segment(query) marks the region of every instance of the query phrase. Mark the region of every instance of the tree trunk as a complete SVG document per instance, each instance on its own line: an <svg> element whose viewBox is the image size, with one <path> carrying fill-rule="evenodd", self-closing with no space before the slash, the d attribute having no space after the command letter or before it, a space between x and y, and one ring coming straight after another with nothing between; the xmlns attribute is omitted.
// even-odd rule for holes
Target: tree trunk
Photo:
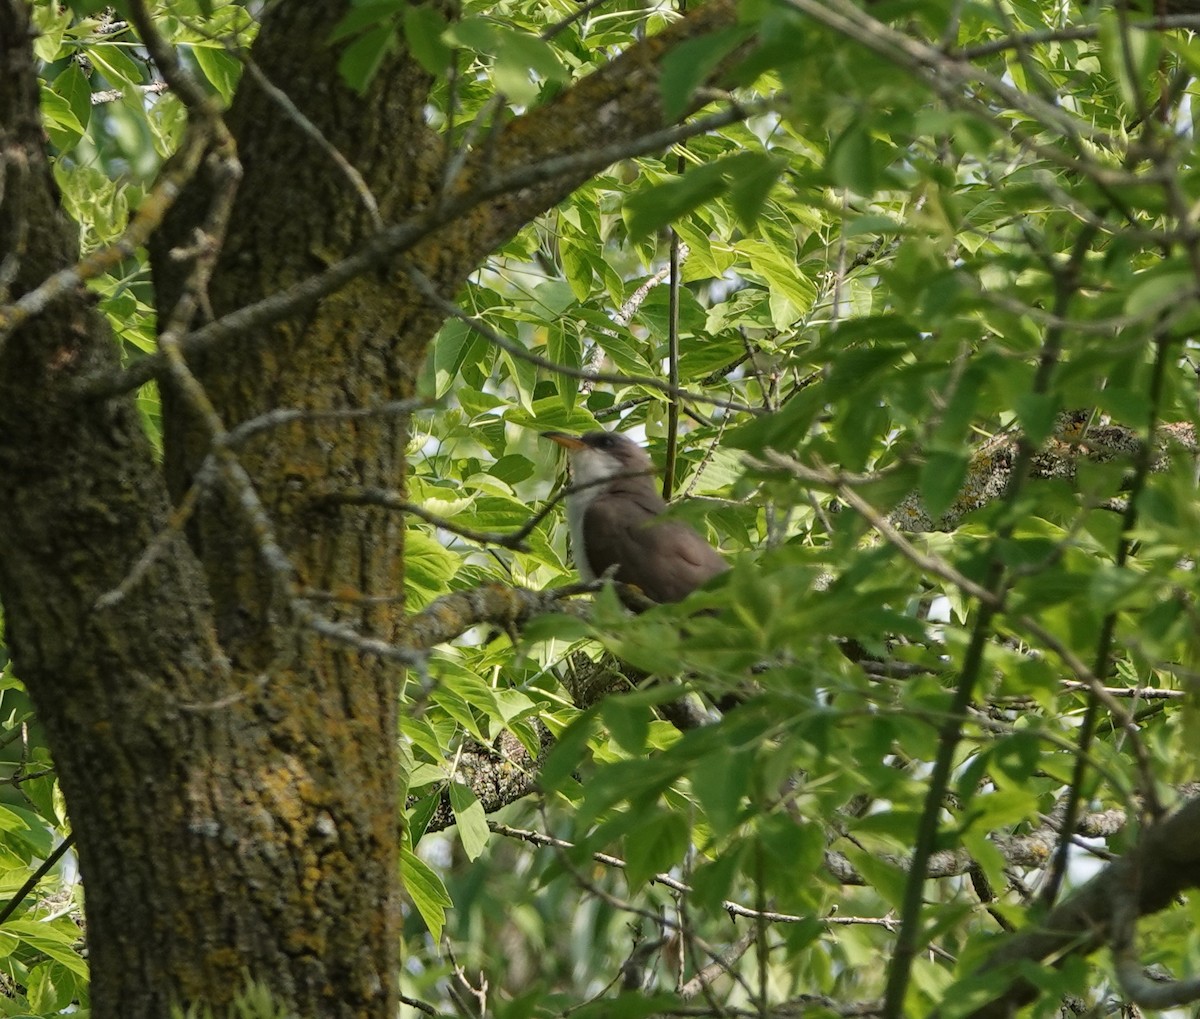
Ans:
<svg viewBox="0 0 1200 1019"><path fill-rule="evenodd" d="M130 397L94 402L64 396L68 382L115 365L117 349L82 286L11 336L0 361L0 465L8 496L0 502L0 582L12 654L46 727L68 802L86 886L95 1016L162 1017L173 1002L228 1000L249 973L303 1015L394 1016L399 951L395 766L397 669L323 641L288 618L287 605L255 597L263 578L257 545L235 513L223 474L196 517L197 556L176 530L144 577L108 609L95 608L168 525L167 489ZM314 588L399 591L401 527L393 517L313 513L295 483L324 477L391 485L400 475L401 434L395 420L379 419L329 437L314 426L270 435L243 455L299 574ZM282 328L217 354L196 370L225 420L239 420L269 406L328 406L404 392L382 301L367 314L352 287L303 330ZM0 249L21 252L12 294L17 297L78 258L74 227L57 211L40 128L24 4L14 0L0 7L6 151L11 152L0 220ZM295 191L267 187L250 172L243 195L258 187L262 218L248 199L213 287L213 307L226 307L289 273L309 272L322 244L345 248L361 230L350 202L293 158ZM186 437L171 431L166 452L169 469L211 441L195 424ZM393 630L399 605L378 609L361 624L386 634ZM307 193L310 216L290 207ZM284 150L294 138L261 139ZM264 31L264 51L283 37ZM284 209L296 234L283 233ZM253 101L238 104L253 119Z"/></svg>

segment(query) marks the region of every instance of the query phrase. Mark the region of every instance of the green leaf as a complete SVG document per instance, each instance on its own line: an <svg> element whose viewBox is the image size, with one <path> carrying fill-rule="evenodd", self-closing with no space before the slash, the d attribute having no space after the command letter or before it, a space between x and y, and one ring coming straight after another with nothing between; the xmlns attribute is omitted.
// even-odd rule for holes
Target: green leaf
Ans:
<svg viewBox="0 0 1200 1019"><path fill-rule="evenodd" d="M499 45L495 54L496 62L494 72L497 84L504 93L519 103L528 104L536 99L540 90L534 76L548 82L564 83L571 78L553 50L546 42L534 35L510 30L501 33Z"/></svg>
<svg viewBox="0 0 1200 1019"><path fill-rule="evenodd" d="M783 249L772 241L748 238L738 242L737 249L748 256L750 270L759 276L769 289L773 322L779 329L788 328L801 316L810 310L817 293L815 285L800 272L794 253Z"/></svg>
<svg viewBox="0 0 1200 1019"><path fill-rule="evenodd" d="M223 49L196 45L192 50L196 60L205 76L227 104L231 102L242 72L242 63Z"/></svg>
<svg viewBox="0 0 1200 1019"><path fill-rule="evenodd" d="M596 420L585 408L578 406L567 408L558 396L554 396L537 400L529 411L519 407L510 407L505 415L508 422L540 431L556 430L579 434L598 427Z"/></svg>
<svg viewBox="0 0 1200 1019"><path fill-rule="evenodd" d="M452 24L443 34L444 41L494 57L493 75L498 89L517 103L529 104L537 98L540 87L535 79L556 82L567 82L570 77L551 46L537 36L516 30L481 16L470 16Z"/></svg>
<svg viewBox="0 0 1200 1019"><path fill-rule="evenodd" d="M450 579L457 573L461 565L459 558L426 532L413 528L408 528L405 533L405 570L404 574L406 593L414 607L422 607L437 596L448 592Z"/></svg>
<svg viewBox="0 0 1200 1019"><path fill-rule="evenodd" d="M91 89L88 79L77 64L72 63L55 78L52 84L53 91L64 98L82 129L86 130L92 114Z"/></svg>
<svg viewBox="0 0 1200 1019"><path fill-rule="evenodd" d="M365 30L391 26L396 15L404 11L407 6L406 0L359 0L352 4L345 16L341 19L331 32L328 42L334 44L357 35Z"/></svg>
<svg viewBox="0 0 1200 1019"><path fill-rule="evenodd" d="M463 365L480 353L486 342L474 332L468 324L457 318L450 318L440 329L432 345L431 362L434 374L434 397L440 399L453 387L460 382L460 375Z"/></svg>
<svg viewBox="0 0 1200 1019"><path fill-rule="evenodd" d="M113 87L123 89L127 86L141 83L144 76L142 70L124 51L122 47L110 43L91 46L88 50L88 57L102 72Z"/></svg>
<svg viewBox="0 0 1200 1019"><path fill-rule="evenodd" d="M73 149L85 132L84 125L79 121L71 107L69 101L44 85L41 91L41 108L44 122L56 147L65 150Z"/></svg>
<svg viewBox="0 0 1200 1019"><path fill-rule="evenodd" d="M31 852L38 856L45 857L51 852L57 841L56 836L45 826L45 818L35 811L15 806L2 806L0 810L0 830L13 836L15 845L22 845L25 852Z"/></svg>
<svg viewBox="0 0 1200 1019"><path fill-rule="evenodd" d="M758 153L746 153L741 157L729 189L729 201L743 229L749 231L754 227L771 191L788 165L786 158Z"/></svg>
<svg viewBox="0 0 1200 1019"><path fill-rule="evenodd" d="M572 644L591 635L591 629L587 623L575 616L558 613L548 613L536 617L522 628L521 635L523 642L532 645L539 642L556 641L566 644Z"/></svg>
<svg viewBox="0 0 1200 1019"><path fill-rule="evenodd" d="M62 52L62 45L65 34L70 25L70 18L66 11L60 10L58 5L53 3L40 3L32 5L33 21L37 33L32 40L34 51L40 61L51 63L59 59Z"/></svg>
<svg viewBox="0 0 1200 1019"><path fill-rule="evenodd" d="M878 172L869 131L861 119L854 119L832 143L826 163L826 169L836 186L844 187L865 197L873 195L878 185Z"/></svg>
<svg viewBox="0 0 1200 1019"><path fill-rule="evenodd" d="M522 406L528 409L532 408L533 401L541 368L520 355L502 351L500 357L501 363L508 368L508 379L515 387Z"/></svg>
<svg viewBox="0 0 1200 1019"><path fill-rule="evenodd" d="M1019 823L1037 811L1038 795L1027 789L1011 786L1005 789L973 795L966 806L962 829L973 829L977 834L1004 829Z"/></svg>
<svg viewBox="0 0 1200 1019"><path fill-rule="evenodd" d="M344 81L360 95L364 94L386 58L393 50L397 41L397 28L388 24L382 24L368 30L346 46L338 61L338 70Z"/></svg>
<svg viewBox="0 0 1200 1019"><path fill-rule="evenodd" d="M691 167L684 175L646 189L635 191L627 196L622 207L622 214L631 237L643 237L651 234L724 192L728 187L721 162L714 162Z"/></svg>
<svg viewBox="0 0 1200 1019"><path fill-rule="evenodd" d="M639 821L638 826L625 837L625 874L632 892L640 889L650 878L675 866L683 857L689 845L690 831L687 821L677 813L663 811Z"/></svg>
<svg viewBox="0 0 1200 1019"><path fill-rule="evenodd" d="M617 370L629 375L642 376L654 376L655 372L649 363L633 345L623 337L613 336L605 336L594 339L596 343L613 363Z"/></svg>
<svg viewBox="0 0 1200 1019"><path fill-rule="evenodd" d="M1058 400L1051 394L1027 392L1018 395L1014 402L1021 425L1029 441L1040 446L1050 435L1053 430L1059 408Z"/></svg>
<svg viewBox="0 0 1200 1019"><path fill-rule="evenodd" d="M423 797L415 802L408 811L406 833L408 837L409 844L416 845L424 835L430 822L441 806L443 789L439 786L435 792Z"/></svg>
<svg viewBox="0 0 1200 1019"><path fill-rule="evenodd" d="M649 706L619 697L608 697L601 706L601 717L606 727L616 742L629 754L636 755L643 753L651 719L651 712Z"/></svg>
<svg viewBox="0 0 1200 1019"><path fill-rule="evenodd" d="M752 760L748 753L727 751L722 753L707 753L698 758L691 775L692 788L717 838L722 838L731 833L739 818L742 799L749 789Z"/></svg>
<svg viewBox="0 0 1200 1019"><path fill-rule="evenodd" d="M902 908L907 876L904 870L857 848L847 848L844 853L863 877L888 903L895 910Z"/></svg>
<svg viewBox="0 0 1200 1019"><path fill-rule="evenodd" d="M757 452L769 447L781 450L793 449L807 435L817 414L824 408L828 396L820 388L814 386L802 391L791 399L777 412L756 418L736 428L727 436L726 444L732 448Z"/></svg>
<svg viewBox="0 0 1200 1019"><path fill-rule="evenodd" d="M1152 269L1138 274L1129 288L1124 305L1127 314L1141 318L1149 318L1186 300L1195 300L1198 284L1192 270L1180 269L1169 264L1160 268Z"/></svg>
<svg viewBox="0 0 1200 1019"><path fill-rule="evenodd" d="M1112 10L1101 11L1099 23L1100 53L1103 66L1118 83L1122 98L1129 112L1140 114L1148 111L1151 91L1159 73L1159 61L1162 45L1157 33L1130 30L1125 23L1125 19Z"/></svg>
<svg viewBox="0 0 1200 1019"><path fill-rule="evenodd" d="M539 786L548 791L559 789L581 764L597 720L597 709L590 709L577 717L559 736L555 745L548 754L539 772Z"/></svg>
<svg viewBox="0 0 1200 1019"><path fill-rule="evenodd" d="M607 642L611 649L620 659L646 672L662 675L671 675L677 670L680 635L677 627L670 623L643 619L622 627L620 631L611 633ZM597 624L603 622L597 617Z"/></svg>
<svg viewBox="0 0 1200 1019"><path fill-rule="evenodd" d="M455 816L460 840L468 859L473 861L481 855L491 835L481 803L469 787L459 782L452 782L449 787L449 796L452 809Z"/></svg>
<svg viewBox="0 0 1200 1019"><path fill-rule="evenodd" d="M444 32L444 41L452 45L460 46L483 53L493 54L499 46L500 27L490 19L482 16L468 16L460 19L449 26Z"/></svg>
<svg viewBox="0 0 1200 1019"><path fill-rule="evenodd" d="M558 321L549 326L548 334L547 351L550 361L575 370L582 368L582 351L578 336L574 329ZM574 407L581 380L576 376L563 373L555 373L555 384L561 398L568 411Z"/></svg>
<svg viewBox="0 0 1200 1019"><path fill-rule="evenodd" d="M493 476L502 480L511 485L527 480L534 475L536 468L532 460L520 454L510 454L503 457L494 464L490 472ZM527 511L528 507L522 502L520 505Z"/></svg>
<svg viewBox="0 0 1200 1019"><path fill-rule="evenodd" d="M78 935L78 930L73 923L68 923L69 931L58 922L47 923L42 921L23 919L10 920L0 930L0 939L7 940L11 938L39 952L60 963L76 976L86 980L88 976L87 964L72 947Z"/></svg>
<svg viewBox="0 0 1200 1019"><path fill-rule="evenodd" d="M965 452L951 451L934 451L928 455L920 470L920 490L926 511L932 519L937 519L948 510L963 487L970 459Z"/></svg>
<svg viewBox="0 0 1200 1019"><path fill-rule="evenodd" d="M57 962L44 962L34 967L26 981L26 990L31 1008L38 1013L46 1015L58 1013L71 1003L77 993L77 983L75 978L65 966Z"/></svg>
<svg viewBox="0 0 1200 1019"><path fill-rule="evenodd" d="M680 118L690 104L694 90L707 80L718 66L749 34L749 27L738 27L687 40L671 49L663 59L660 83L663 99L664 116L667 122L673 122Z"/></svg>
<svg viewBox="0 0 1200 1019"><path fill-rule="evenodd" d="M439 942L442 929L445 922L445 911L453 902L440 878L408 847L400 847L400 869L402 885L423 919L435 943Z"/></svg>
<svg viewBox="0 0 1200 1019"><path fill-rule="evenodd" d="M1100 563L1090 577L1088 585L1088 595L1091 602L1098 612L1106 614L1123 608L1138 591L1144 587L1145 579L1133 570L1111 564Z"/></svg>
<svg viewBox="0 0 1200 1019"><path fill-rule="evenodd" d="M424 4L416 6L405 6L404 11L404 33L409 50L425 70L433 74L442 74L451 62L451 51L442 38L448 24L441 12L434 5Z"/></svg>
<svg viewBox="0 0 1200 1019"><path fill-rule="evenodd" d="M737 873L744 862L744 857L748 843L741 841L728 846L713 860L700 863L693 872L690 883L693 889L691 900L700 908L715 912L729 896Z"/></svg>

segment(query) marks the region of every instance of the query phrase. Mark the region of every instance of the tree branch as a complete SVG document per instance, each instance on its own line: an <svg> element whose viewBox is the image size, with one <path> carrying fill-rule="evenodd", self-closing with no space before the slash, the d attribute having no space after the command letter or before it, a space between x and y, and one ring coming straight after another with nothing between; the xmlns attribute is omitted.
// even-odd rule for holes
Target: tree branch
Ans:
<svg viewBox="0 0 1200 1019"><path fill-rule="evenodd" d="M1007 939L977 972L981 975L1002 970L1014 970L1020 962L1034 962L1094 951L1106 943L1125 889L1137 870L1136 914L1145 916L1167 907L1179 893L1200 885L1200 798L1192 799L1156 825L1146 829L1137 848L1107 867L1049 913L1043 922ZM1022 1004L1032 1000L1039 992L1029 981L1019 977L996 999L972 1013L970 1019L1004 1019Z"/></svg>
<svg viewBox="0 0 1200 1019"><path fill-rule="evenodd" d="M494 583L440 597L420 612L408 618L400 645L413 650L427 650L460 636L476 625L490 624L506 629L516 629L535 616L549 611L572 612L576 610L564 602L568 597L596 589L596 584L573 585L540 592L514 586Z"/></svg>

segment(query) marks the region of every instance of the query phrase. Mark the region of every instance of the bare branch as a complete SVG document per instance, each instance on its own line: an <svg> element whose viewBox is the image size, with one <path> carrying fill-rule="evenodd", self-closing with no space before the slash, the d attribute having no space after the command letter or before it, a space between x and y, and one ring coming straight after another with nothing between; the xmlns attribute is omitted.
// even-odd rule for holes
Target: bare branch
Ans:
<svg viewBox="0 0 1200 1019"><path fill-rule="evenodd" d="M90 101L93 106L119 101L124 98L125 91L117 89L102 90L91 93ZM137 91L143 95L157 95L167 91L171 88L166 81L156 81L148 84L137 86Z"/></svg>
<svg viewBox="0 0 1200 1019"><path fill-rule="evenodd" d="M516 629L533 617L548 611L574 611L565 602L565 598L596 589L597 584L573 585L541 592L500 584L487 584L467 591L457 592L438 598L423 610L409 618L402 639L404 647L415 650L426 650L460 636L476 625L489 624L508 629Z"/></svg>

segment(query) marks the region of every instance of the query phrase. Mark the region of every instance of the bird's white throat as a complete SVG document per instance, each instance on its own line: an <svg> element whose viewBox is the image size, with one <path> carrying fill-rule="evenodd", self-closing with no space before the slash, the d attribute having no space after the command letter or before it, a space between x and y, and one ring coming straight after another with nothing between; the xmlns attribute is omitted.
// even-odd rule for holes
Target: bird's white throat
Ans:
<svg viewBox="0 0 1200 1019"><path fill-rule="evenodd" d="M587 559L583 535L584 517L588 507L605 489L604 481L617 475L624 473L626 469L619 460L603 451L591 448L584 448L573 452L571 459L571 486L578 489L567 496L566 507L572 553L581 579L587 583L597 578Z"/></svg>

